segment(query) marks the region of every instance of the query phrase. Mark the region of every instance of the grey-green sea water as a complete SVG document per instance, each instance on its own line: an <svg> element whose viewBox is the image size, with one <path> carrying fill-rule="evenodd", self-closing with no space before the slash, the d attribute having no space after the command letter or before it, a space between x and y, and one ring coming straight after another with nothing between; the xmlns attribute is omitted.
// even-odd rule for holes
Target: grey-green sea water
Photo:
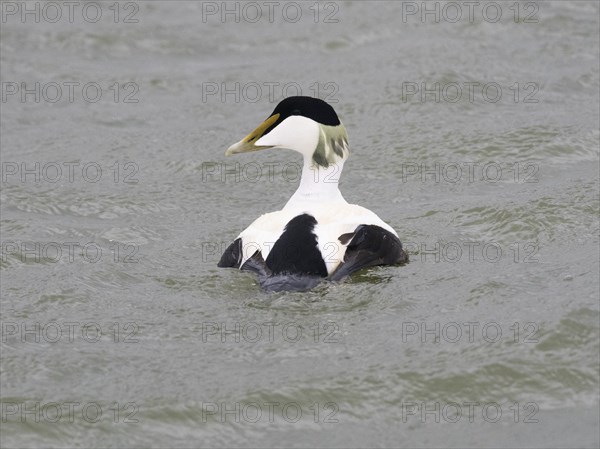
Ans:
<svg viewBox="0 0 600 449"><path fill-rule="evenodd" d="M591 447L599 446L599 7L597 2L277 2L1 2L1 262L0 446L9 447ZM396 229L411 257L408 266L369 268L338 284L326 284L306 293L263 293L252 274L216 268L222 250L258 215L281 208L297 187L300 155L283 150L224 157L224 150L260 124L283 97L300 93L320 97L332 103L348 130L351 152L339 185L347 201L368 207Z"/></svg>

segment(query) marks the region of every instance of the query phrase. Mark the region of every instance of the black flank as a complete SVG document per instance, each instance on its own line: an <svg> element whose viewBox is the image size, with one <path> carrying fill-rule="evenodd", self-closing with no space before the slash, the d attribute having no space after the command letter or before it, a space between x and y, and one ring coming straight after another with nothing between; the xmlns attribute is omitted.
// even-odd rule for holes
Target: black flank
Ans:
<svg viewBox="0 0 600 449"><path fill-rule="evenodd" d="M317 222L315 218L308 214L303 214L293 218L287 224L283 233L274 245L267 258L266 265L271 271L273 275L284 274L293 274L326 277L328 273L320 252L317 246L317 239L313 231Z"/></svg>
<svg viewBox="0 0 600 449"><path fill-rule="evenodd" d="M218 267L227 268L239 268L242 257L242 243L240 238L237 238L225 251L217 265Z"/></svg>
<svg viewBox="0 0 600 449"><path fill-rule="evenodd" d="M361 225L356 228L353 237L347 247L344 257L344 261L335 271L330 277L330 279L336 281L341 279L362 268L379 265L390 265L408 263L408 257L406 253L403 249L400 240L394 235L388 231L376 225ZM348 234L343 234L338 238L341 242L349 240Z"/></svg>

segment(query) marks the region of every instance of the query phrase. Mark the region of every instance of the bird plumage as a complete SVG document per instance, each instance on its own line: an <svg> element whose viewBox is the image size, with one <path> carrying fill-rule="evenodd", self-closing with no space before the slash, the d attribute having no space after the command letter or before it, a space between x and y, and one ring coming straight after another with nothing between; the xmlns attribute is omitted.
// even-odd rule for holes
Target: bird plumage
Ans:
<svg viewBox="0 0 600 449"><path fill-rule="evenodd" d="M226 250L219 263L219 267L232 267L257 272L262 287L268 290L303 290L311 288L324 279L339 280L355 271L368 266L404 263L409 260L394 229L367 208L347 203L338 188L339 177L349 153L346 131L332 107L322 100L309 97L290 97L280 102L268 119L245 138L228 149L226 155L269 148L290 148L303 154L304 162L299 188L281 210L262 215L246 228Z"/></svg>

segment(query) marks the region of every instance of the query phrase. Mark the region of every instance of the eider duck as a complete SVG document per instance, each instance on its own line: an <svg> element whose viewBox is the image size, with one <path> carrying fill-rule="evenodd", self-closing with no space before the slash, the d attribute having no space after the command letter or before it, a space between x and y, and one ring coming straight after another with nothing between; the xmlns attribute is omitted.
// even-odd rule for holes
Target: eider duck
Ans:
<svg viewBox="0 0 600 449"><path fill-rule="evenodd" d="M304 291L312 288L324 280L338 281L356 271L368 266L401 264L408 262L408 257L394 229L367 208L347 203L337 186L344 163L349 156L348 139L345 128L331 105L320 99L297 95L282 100L267 119L244 138L227 149L225 156L266 149L285 148L297 151L304 157L303 168L299 187L282 210L262 215L246 228L224 252L217 266L253 271L258 274L261 287L268 291Z"/></svg>

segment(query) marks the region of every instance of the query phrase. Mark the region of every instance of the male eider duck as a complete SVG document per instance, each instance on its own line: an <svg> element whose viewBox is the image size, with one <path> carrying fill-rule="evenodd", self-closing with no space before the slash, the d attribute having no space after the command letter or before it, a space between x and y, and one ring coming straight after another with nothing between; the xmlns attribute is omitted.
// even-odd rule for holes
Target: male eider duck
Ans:
<svg viewBox="0 0 600 449"><path fill-rule="evenodd" d="M408 258L394 229L369 210L360 206L349 204L340 193L338 182L345 161L349 155L347 134L334 109L324 101L313 97L296 96L286 98L278 104L270 116L245 138L228 148L225 155L229 155L273 148L287 148L301 153L304 159L302 175L298 189L281 210L262 215L243 231L225 251L218 263L218 267L230 267L253 271L259 275L259 283L266 291L302 291L312 288L325 279L337 281L364 267L406 263Z"/></svg>

